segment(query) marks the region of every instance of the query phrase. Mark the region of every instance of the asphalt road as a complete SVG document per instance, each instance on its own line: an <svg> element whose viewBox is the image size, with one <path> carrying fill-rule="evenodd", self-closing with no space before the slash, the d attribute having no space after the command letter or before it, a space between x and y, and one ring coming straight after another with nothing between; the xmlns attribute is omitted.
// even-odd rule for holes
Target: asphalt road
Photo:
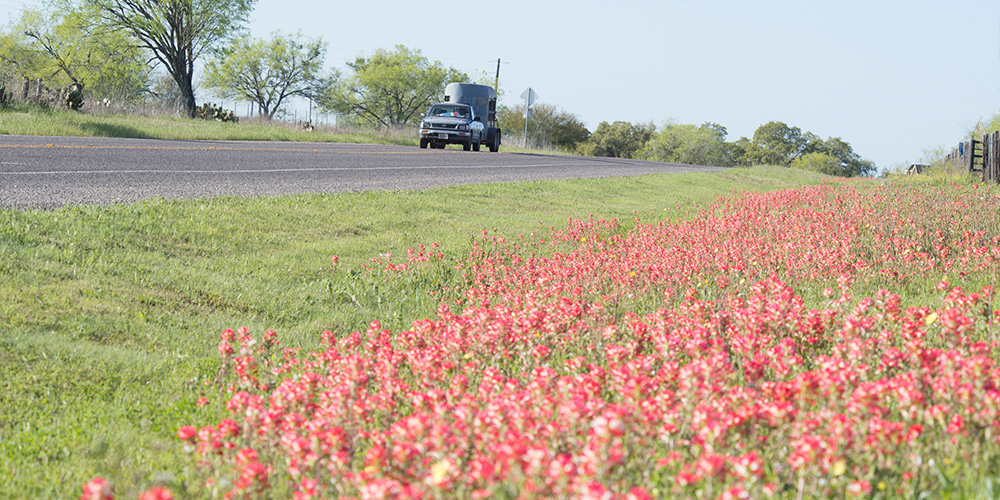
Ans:
<svg viewBox="0 0 1000 500"><path fill-rule="evenodd" d="M152 197L189 198L212 196L264 196L303 193L326 193L375 190L406 190L476 183L642 175L651 173L710 172L720 168L672 164L634 160L508 153L468 152L457 150L423 150L413 147L324 143L220 141L173 141L142 139L88 138L0 135L0 208L48 209L71 205L129 203Z"/></svg>

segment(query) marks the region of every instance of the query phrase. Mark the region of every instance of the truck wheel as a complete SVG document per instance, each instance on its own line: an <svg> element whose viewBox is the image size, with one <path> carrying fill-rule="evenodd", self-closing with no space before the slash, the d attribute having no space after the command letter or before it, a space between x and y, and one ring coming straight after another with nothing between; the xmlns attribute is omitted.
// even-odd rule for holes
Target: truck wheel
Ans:
<svg viewBox="0 0 1000 500"><path fill-rule="evenodd" d="M500 135L499 130L494 136L493 140L489 146L489 150L494 153L499 151L500 143Z"/></svg>
<svg viewBox="0 0 1000 500"><path fill-rule="evenodd" d="M428 143L427 139L420 139L419 142L419 147L422 149L426 149L428 144Z"/></svg>
<svg viewBox="0 0 1000 500"><path fill-rule="evenodd" d="M470 151L470 150L472 147L472 143L471 141L467 143L463 143L463 150L466 151Z"/></svg>

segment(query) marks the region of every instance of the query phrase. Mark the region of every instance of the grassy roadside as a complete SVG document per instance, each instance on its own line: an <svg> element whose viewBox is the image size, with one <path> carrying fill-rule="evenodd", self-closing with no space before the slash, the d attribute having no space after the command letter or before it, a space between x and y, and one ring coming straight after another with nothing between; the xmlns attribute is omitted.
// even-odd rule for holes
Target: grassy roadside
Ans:
<svg viewBox="0 0 1000 500"><path fill-rule="evenodd" d="M238 123L225 123L208 120L195 120L174 116L143 116L116 114L90 114L57 109L40 110L32 109L23 111L10 110L0 113L0 134L101 137L148 138L184 140L247 140L333 142L416 145L416 138L404 133L381 133L370 131L353 131L322 127L308 131L290 124L249 121Z"/></svg>
<svg viewBox="0 0 1000 500"><path fill-rule="evenodd" d="M483 231L510 237L563 225L568 217L631 218L638 214L677 216L696 204L708 203L735 190L775 190L822 182L825 177L779 168L757 168L713 174L658 175L630 178L473 185L414 192L373 192L243 199L155 200L124 206L67 208L54 211L0 211L0 365L0 470L0 498L65 498L78 496L81 484L98 474L112 479L121 498L131 498L155 481L169 485L184 498L197 495L196 487L188 482L188 460L174 435L180 425L204 420L204 410L196 406L200 385L217 371L215 348L222 329L246 326L256 331L276 329L286 344L314 347L322 330L348 332L363 328L374 318L396 331L418 318L431 316L438 301L424 292L459 278L446 265L390 287L360 270L374 257L405 254L407 248L435 243L448 258L464 255ZM330 263L332 254L340 258L337 268Z"/></svg>
<svg viewBox="0 0 1000 500"><path fill-rule="evenodd" d="M195 120L174 116L146 116L115 114L95 114L75 112L61 109L33 109L0 111L0 135L29 135L97 137L147 138L178 140L225 140L352 143L417 146L418 140L415 128L396 131L379 131L359 129L343 129L318 125L312 130L305 130L292 124L281 122L263 122L255 119L242 121L238 123L225 123L208 120ZM500 151L554 154L568 154L561 151L526 149L511 143L504 143ZM448 148L461 148L455 144Z"/></svg>

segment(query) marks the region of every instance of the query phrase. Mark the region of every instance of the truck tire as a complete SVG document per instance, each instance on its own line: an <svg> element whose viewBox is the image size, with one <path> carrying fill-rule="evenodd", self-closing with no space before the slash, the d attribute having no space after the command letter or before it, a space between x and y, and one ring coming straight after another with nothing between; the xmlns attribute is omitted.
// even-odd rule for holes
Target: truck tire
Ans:
<svg viewBox="0 0 1000 500"><path fill-rule="evenodd" d="M419 140L419 147L422 149L426 149L428 144L428 140L423 138Z"/></svg>
<svg viewBox="0 0 1000 500"><path fill-rule="evenodd" d="M472 143L470 139L470 142L464 143L463 144L463 150L466 151L470 151L472 148Z"/></svg>
<svg viewBox="0 0 1000 500"><path fill-rule="evenodd" d="M501 135L499 129L493 136L493 140L490 144L489 147L490 152L498 152L500 147L500 143Z"/></svg>

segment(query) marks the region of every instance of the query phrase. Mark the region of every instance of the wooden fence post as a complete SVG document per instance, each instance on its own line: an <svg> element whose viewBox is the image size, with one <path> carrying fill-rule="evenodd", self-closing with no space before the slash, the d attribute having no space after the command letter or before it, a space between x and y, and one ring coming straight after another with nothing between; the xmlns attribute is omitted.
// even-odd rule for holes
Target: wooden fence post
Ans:
<svg viewBox="0 0 1000 500"><path fill-rule="evenodd" d="M984 135L984 151L983 155L984 167L984 173L983 178L984 182L988 182L997 183L1000 179L1000 132L995 132Z"/></svg>
<svg viewBox="0 0 1000 500"><path fill-rule="evenodd" d="M994 175L993 168L994 146L992 138L992 134L984 134L982 138L983 144L983 171L982 180L985 182L989 181L992 182Z"/></svg>
<svg viewBox="0 0 1000 500"><path fill-rule="evenodd" d="M991 165L992 149L992 142L989 134L983 134L981 138L982 146L982 162L983 168L981 178L984 182L992 177Z"/></svg>

